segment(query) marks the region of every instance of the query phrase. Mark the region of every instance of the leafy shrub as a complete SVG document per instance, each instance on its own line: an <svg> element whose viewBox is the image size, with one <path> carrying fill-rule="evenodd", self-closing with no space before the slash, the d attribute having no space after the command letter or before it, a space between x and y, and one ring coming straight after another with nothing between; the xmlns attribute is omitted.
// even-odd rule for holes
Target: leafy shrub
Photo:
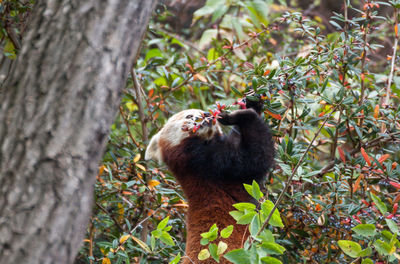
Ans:
<svg viewBox="0 0 400 264"><path fill-rule="evenodd" d="M225 245L213 243L215 236L224 237L218 227L213 227L203 236L203 242L212 246L199 257L219 259L225 257L236 263L394 263L399 257L398 226L399 222L398 203L400 199L399 134L400 122L398 60L398 15L399 1L378 2L367 1L358 8L345 0L343 14L335 13L329 22L337 31L328 34L318 18L307 17L297 10L271 1L218 1L208 0L205 6L195 13L195 23L191 30L203 32L200 38L183 37L169 31L169 26L152 22L144 42L141 55L127 84L118 119L113 126L108 147L96 184L96 204L85 244L77 261L84 263L166 263L177 263L184 252L184 218L187 205L176 181L163 165L143 161L144 151L150 135L154 134L171 114L185 108L212 108L216 101L230 105L239 98L253 99L247 92L258 94L265 100L265 119L273 131L277 149L276 166L268 177L264 194L256 192L261 204L259 208L244 204L238 205L232 215L238 221L249 226L251 235L244 248L228 252L224 251ZM384 5L392 8L392 16L382 17L379 11ZM350 18L346 11L351 8L359 14ZM268 224L267 219L274 206L276 210Z"/></svg>

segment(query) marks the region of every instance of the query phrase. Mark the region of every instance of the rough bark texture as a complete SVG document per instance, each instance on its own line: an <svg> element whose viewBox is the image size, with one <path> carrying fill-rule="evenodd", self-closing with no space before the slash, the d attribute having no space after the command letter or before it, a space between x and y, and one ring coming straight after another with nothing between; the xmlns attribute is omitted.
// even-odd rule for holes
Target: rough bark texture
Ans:
<svg viewBox="0 0 400 264"><path fill-rule="evenodd" d="M72 263L82 241L92 206L93 186L98 169L98 163L102 155L110 126L115 117L126 78L137 52L156 0L49 0L38 2L23 41L22 49L10 78L3 88L0 104L0 263Z"/></svg>

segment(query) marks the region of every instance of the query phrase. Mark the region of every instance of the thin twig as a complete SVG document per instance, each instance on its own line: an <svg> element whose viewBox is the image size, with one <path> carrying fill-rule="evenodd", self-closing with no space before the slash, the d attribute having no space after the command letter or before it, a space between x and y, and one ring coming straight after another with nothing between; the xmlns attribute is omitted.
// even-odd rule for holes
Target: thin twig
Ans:
<svg viewBox="0 0 400 264"><path fill-rule="evenodd" d="M157 31L159 31L165 34L178 40L204 56L207 54L196 46L197 45L187 40L176 34L171 32L169 32L161 28L157 28Z"/></svg>
<svg viewBox="0 0 400 264"><path fill-rule="evenodd" d="M92 264L93 264L93 246L94 230L95 230L93 220L92 218L90 222L89 235L89 263Z"/></svg>
<svg viewBox="0 0 400 264"><path fill-rule="evenodd" d="M133 82L133 86L135 91L136 97L136 102L138 106L139 118L141 123L142 131L142 140L147 142L149 133L146 124L146 119L144 114L144 110L143 108L141 94L140 89L140 85L137 79L136 73L133 67L132 66L131 73L131 74Z"/></svg>
<svg viewBox="0 0 400 264"><path fill-rule="evenodd" d="M125 230L123 228L114 216L109 213L102 205L97 202L94 203L105 213L113 220L116 225L120 230L120 231L124 232Z"/></svg>
<svg viewBox="0 0 400 264"><path fill-rule="evenodd" d="M12 43L15 49L18 51L21 49L21 42L18 37L13 28L7 22L5 28L5 29L9 38L9 39Z"/></svg>
<svg viewBox="0 0 400 264"><path fill-rule="evenodd" d="M367 49L366 51L367 41L366 43L367 39L368 26L364 29L365 31L363 37L363 49L361 59L361 93L360 98L358 104L361 105L364 103L365 91L365 81L364 83L365 77L365 71L366 57ZM360 122L361 125L363 123L363 119L361 119Z"/></svg>
<svg viewBox="0 0 400 264"><path fill-rule="evenodd" d="M358 103L360 106L364 103L365 91L365 71L367 52L367 47L368 43L367 42L367 38L370 24L369 22L363 27L360 28L364 30L363 35L363 47L361 57L361 93L360 98ZM369 19L371 14L371 8L369 8L365 11L365 15L366 19ZM359 123L361 128L364 120L364 118L361 118Z"/></svg>
<svg viewBox="0 0 400 264"><path fill-rule="evenodd" d="M340 110L337 124L335 134L333 140L333 142L331 146L331 160L333 160L335 159L337 144L338 142L339 128L341 121L342 110Z"/></svg>
<svg viewBox="0 0 400 264"><path fill-rule="evenodd" d="M395 30L395 37L394 41L393 52L391 60L391 68L390 73L388 79L388 84L386 88L386 95L382 103L382 106L387 106L389 103L391 90L391 86L394 72L394 69L396 57L398 42L398 30ZM394 8L395 26L396 29L398 26L398 15L397 8Z"/></svg>
<svg viewBox="0 0 400 264"><path fill-rule="evenodd" d="M140 148L140 144L135 140L131 132L130 127L128 121L127 121L123 111L122 106L119 107L120 113L127 128L128 132L128 134L134 144L139 148Z"/></svg>
<svg viewBox="0 0 400 264"><path fill-rule="evenodd" d="M158 209L153 210L151 214L150 214L135 226L130 232L130 234L132 234L133 236L134 231L139 227L146 221L154 215L161 207L156 208Z"/></svg>

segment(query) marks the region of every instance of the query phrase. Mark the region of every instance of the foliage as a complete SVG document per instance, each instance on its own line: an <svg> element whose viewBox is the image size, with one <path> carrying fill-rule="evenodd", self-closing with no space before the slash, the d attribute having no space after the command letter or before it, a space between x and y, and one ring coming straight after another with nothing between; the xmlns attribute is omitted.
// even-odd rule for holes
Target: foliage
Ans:
<svg viewBox="0 0 400 264"><path fill-rule="evenodd" d="M154 134L172 113L188 108L210 109L217 101L230 106L239 98L255 99L248 92L260 95L265 101L265 119L273 131L277 151L275 168L270 174L263 194L255 183L244 187L259 202L259 206L245 203L236 204L232 216L241 224L248 225L251 235L244 248L227 252L224 240L232 231L213 226L202 237L202 244L209 247L200 252L199 259L228 259L234 263L358 263L394 263L398 257L399 245L398 236L400 188L399 146L393 143L399 142L399 78L397 74L398 53L381 44L392 43L391 48L396 46L399 1L383 2L367 2L358 9L347 1L343 2L347 9L357 10L358 16L348 17L347 12L334 14L330 21L337 31L327 34L320 22L284 5L278 5L270 1L209 1L195 13L193 31L199 30L203 34L197 38L184 37L168 31L168 25L151 23L140 57L128 81L117 121L113 126L108 147L96 186L96 205L85 245L78 260L83 263L137 263L177 263L184 254L184 220L186 203L178 185L165 166L143 161L144 150L150 136ZM379 11L384 5L392 7L393 17L381 17Z"/></svg>
<svg viewBox="0 0 400 264"><path fill-rule="evenodd" d="M264 196L261 192L259 186L254 180L252 185L245 185L247 192L255 199L260 202L257 207L254 203L238 203L233 205L237 210L230 212L231 216L236 220L238 224L249 225L250 239L245 245L243 249L236 249L224 254L227 248L227 244L223 240L228 237L232 232L233 226L229 226L221 231L220 236L220 240L217 245L214 243L210 243L218 238L218 227L214 224L207 233L202 233L201 245L209 245L209 249L203 249L199 254L198 259L203 260L211 257L218 262L222 256L233 263L237 264L246 263L260 263L260 261L264 263L282 263L281 261L269 255L281 255L285 252L285 248L275 242L274 236L270 230L266 229L264 224L271 213L271 218L269 222L271 226L284 227L278 211L271 212L274 205L270 200L264 199L260 199Z"/></svg>
<svg viewBox="0 0 400 264"><path fill-rule="evenodd" d="M11 59L15 59L18 51L21 47L21 39L27 23L26 21L33 6L35 2L34 0L25 0L21 1L15 0L2 0L0 3L0 47L2 47L2 53L7 57Z"/></svg>
<svg viewBox="0 0 400 264"><path fill-rule="evenodd" d="M173 113L186 108L210 109L217 101L230 106L239 98L256 99L256 94L265 100L265 120L273 131L277 150L276 165L261 188L256 184L243 186L259 202L257 206L245 203L236 204L232 215L238 222L249 226L250 236L244 248L227 252L224 240L231 234L231 228L220 230L214 225L202 237L202 245L210 245L200 253L199 258L228 259L234 263L394 263L399 259L399 222L400 180L399 117L400 77L398 73L398 30L400 1L366 1L360 6L352 6L348 0L343 0L344 12L333 14L329 24L337 30L329 33L318 17L308 17L299 10L286 6L284 1L260 0L209 0L195 14L193 26L189 31L201 33L183 36L170 31L168 25L151 22L141 53L127 83L116 122L112 127L107 150L100 168L95 188L95 205L84 246L75 263L178 263L184 255L185 228L184 221L187 205L178 184L165 166L142 160L149 139ZM15 58L32 1L0 0L1 24L0 39L4 55ZM382 16L380 10L385 6L393 10L389 16ZM354 10L358 15L349 18L347 10ZM166 16L167 12L154 15Z"/></svg>

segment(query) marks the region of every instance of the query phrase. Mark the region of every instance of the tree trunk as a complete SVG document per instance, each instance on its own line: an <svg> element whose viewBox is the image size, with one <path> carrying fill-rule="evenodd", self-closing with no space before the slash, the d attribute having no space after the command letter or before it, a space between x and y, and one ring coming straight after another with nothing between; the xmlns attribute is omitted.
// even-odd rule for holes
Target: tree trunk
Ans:
<svg viewBox="0 0 400 264"><path fill-rule="evenodd" d="M122 90L125 85L126 78L136 56L152 10L156 0L50 0L38 2L33 12L15 68L2 90L0 102L0 263L72 263L84 237L84 233L92 208L93 187L110 126L116 115Z"/></svg>

